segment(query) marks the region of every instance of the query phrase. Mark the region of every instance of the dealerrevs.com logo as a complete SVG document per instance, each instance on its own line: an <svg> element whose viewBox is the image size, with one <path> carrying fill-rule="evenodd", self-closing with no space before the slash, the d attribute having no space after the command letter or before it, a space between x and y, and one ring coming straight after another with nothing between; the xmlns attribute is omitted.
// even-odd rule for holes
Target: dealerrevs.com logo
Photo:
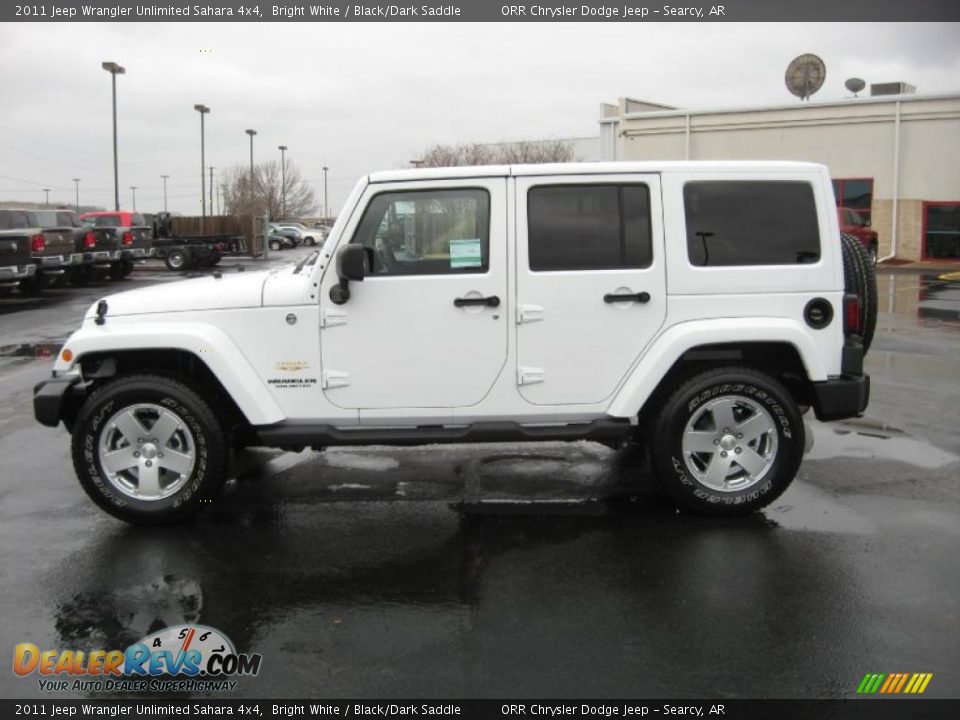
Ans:
<svg viewBox="0 0 960 720"><path fill-rule="evenodd" d="M37 674L40 690L52 692L75 691L169 691L233 691L239 683L233 678L258 675L263 657L258 654L237 653L232 641L216 628L197 625L181 625L167 628L144 638L123 650L42 650L33 643L20 643L14 647L13 671L17 676L25 677Z"/></svg>

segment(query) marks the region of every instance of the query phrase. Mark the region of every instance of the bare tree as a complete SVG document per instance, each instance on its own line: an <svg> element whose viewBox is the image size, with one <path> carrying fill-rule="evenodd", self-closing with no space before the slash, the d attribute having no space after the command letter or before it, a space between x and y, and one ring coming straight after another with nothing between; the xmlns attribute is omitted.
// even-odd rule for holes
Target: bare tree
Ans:
<svg viewBox="0 0 960 720"><path fill-rule="evenodd" d="M252 192L249 167L240 165L228 169L221 175L224 206L228 214L241 215L267 215L272 220L299 218L311 215L317 206L313 190L303 178L298 168L290 161L286 162L285 183L285 213L283 191L283 174L280 162L270 161L254 165L254 179Z"/></svg>
<svg viewBox="0 0 960 720"><path fill-rule="evenodd" d="M575 159L572 145L567 141L557 140L524 141L489 144L436 145L423 152L417 164L426 167L448 167L474 165L543 163L552 162L570 162Z"/></svg>

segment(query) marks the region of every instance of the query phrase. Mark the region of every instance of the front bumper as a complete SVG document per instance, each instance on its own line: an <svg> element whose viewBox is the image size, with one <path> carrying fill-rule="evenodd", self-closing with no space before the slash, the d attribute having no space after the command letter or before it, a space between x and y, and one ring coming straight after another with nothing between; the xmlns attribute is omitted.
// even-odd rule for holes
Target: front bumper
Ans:
<svg viewBox="0 0 960 720"><path fill-rule="evenodd" d="M77 373L54 378L40 383L34 387L34 414L37 421L45 426L56 427L61 421L65 398L75 385L79 383L81 379Z"/></svg>
<svg viewBox="0 0 960 720"><path fill-rule="evenodd" d="M0 267L0 282L9 282L16 281L34 276L36 272L36 265L32 264L16 266L16 265Z"/></svg>

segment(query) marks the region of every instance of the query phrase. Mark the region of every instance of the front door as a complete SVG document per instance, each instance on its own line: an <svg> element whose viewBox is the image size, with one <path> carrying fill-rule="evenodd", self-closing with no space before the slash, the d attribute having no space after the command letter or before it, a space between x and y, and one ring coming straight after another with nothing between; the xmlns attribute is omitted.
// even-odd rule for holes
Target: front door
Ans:
<svg viewBox="0 0 960 720"><path fill-rule="evenodd" d="M664 322L667 306L659 175L611 175L607 176L565 176L558 178L517 177L516 186L517 224L517 380L522 398L539 405L593 404L607 400Z"/></svg>
<svg viewBox="0 0 960 720"><path fill-rule="evenodd" d="M321 348L324 390L329 400L338 407L363 410L399 408L423 409L417 417L444 416L429 409L465 407L479 403L492 387L506 362L508 325L504 312L507 298L506 178L482 178L442 182L369 185L360 204L366 208L345 239L372 249L374 264L364 281L349 283L350 298L340 306L330 300L329 289L336 281L335 273L327 273L321 290Z"/></svg>

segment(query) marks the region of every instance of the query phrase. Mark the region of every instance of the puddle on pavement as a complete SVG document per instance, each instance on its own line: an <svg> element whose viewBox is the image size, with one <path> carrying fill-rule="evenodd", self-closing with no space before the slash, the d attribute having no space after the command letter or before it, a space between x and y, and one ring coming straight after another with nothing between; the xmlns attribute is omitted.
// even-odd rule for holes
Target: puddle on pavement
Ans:
<svg viewBox="0 0 960 720"><path fill-rule="evenodd" d="M916 319L919 324L946 330L960 331L960 273L881 273L877 275L878 295L878 308L881 313L888 313Z"/></svg>
<svg viewBox="0 0 960 720"><path fill-rule="evenodd" d="M840 422L835 422L828 425L815 421L808 422L808 430L813 436L813 446L805 460L821 460L839 457L849 457L882 460L892 460L926 469L936 469L960 460L960 456L941 450L923 440L911 436L898 429L881 422L863 418Z"/></svg>

